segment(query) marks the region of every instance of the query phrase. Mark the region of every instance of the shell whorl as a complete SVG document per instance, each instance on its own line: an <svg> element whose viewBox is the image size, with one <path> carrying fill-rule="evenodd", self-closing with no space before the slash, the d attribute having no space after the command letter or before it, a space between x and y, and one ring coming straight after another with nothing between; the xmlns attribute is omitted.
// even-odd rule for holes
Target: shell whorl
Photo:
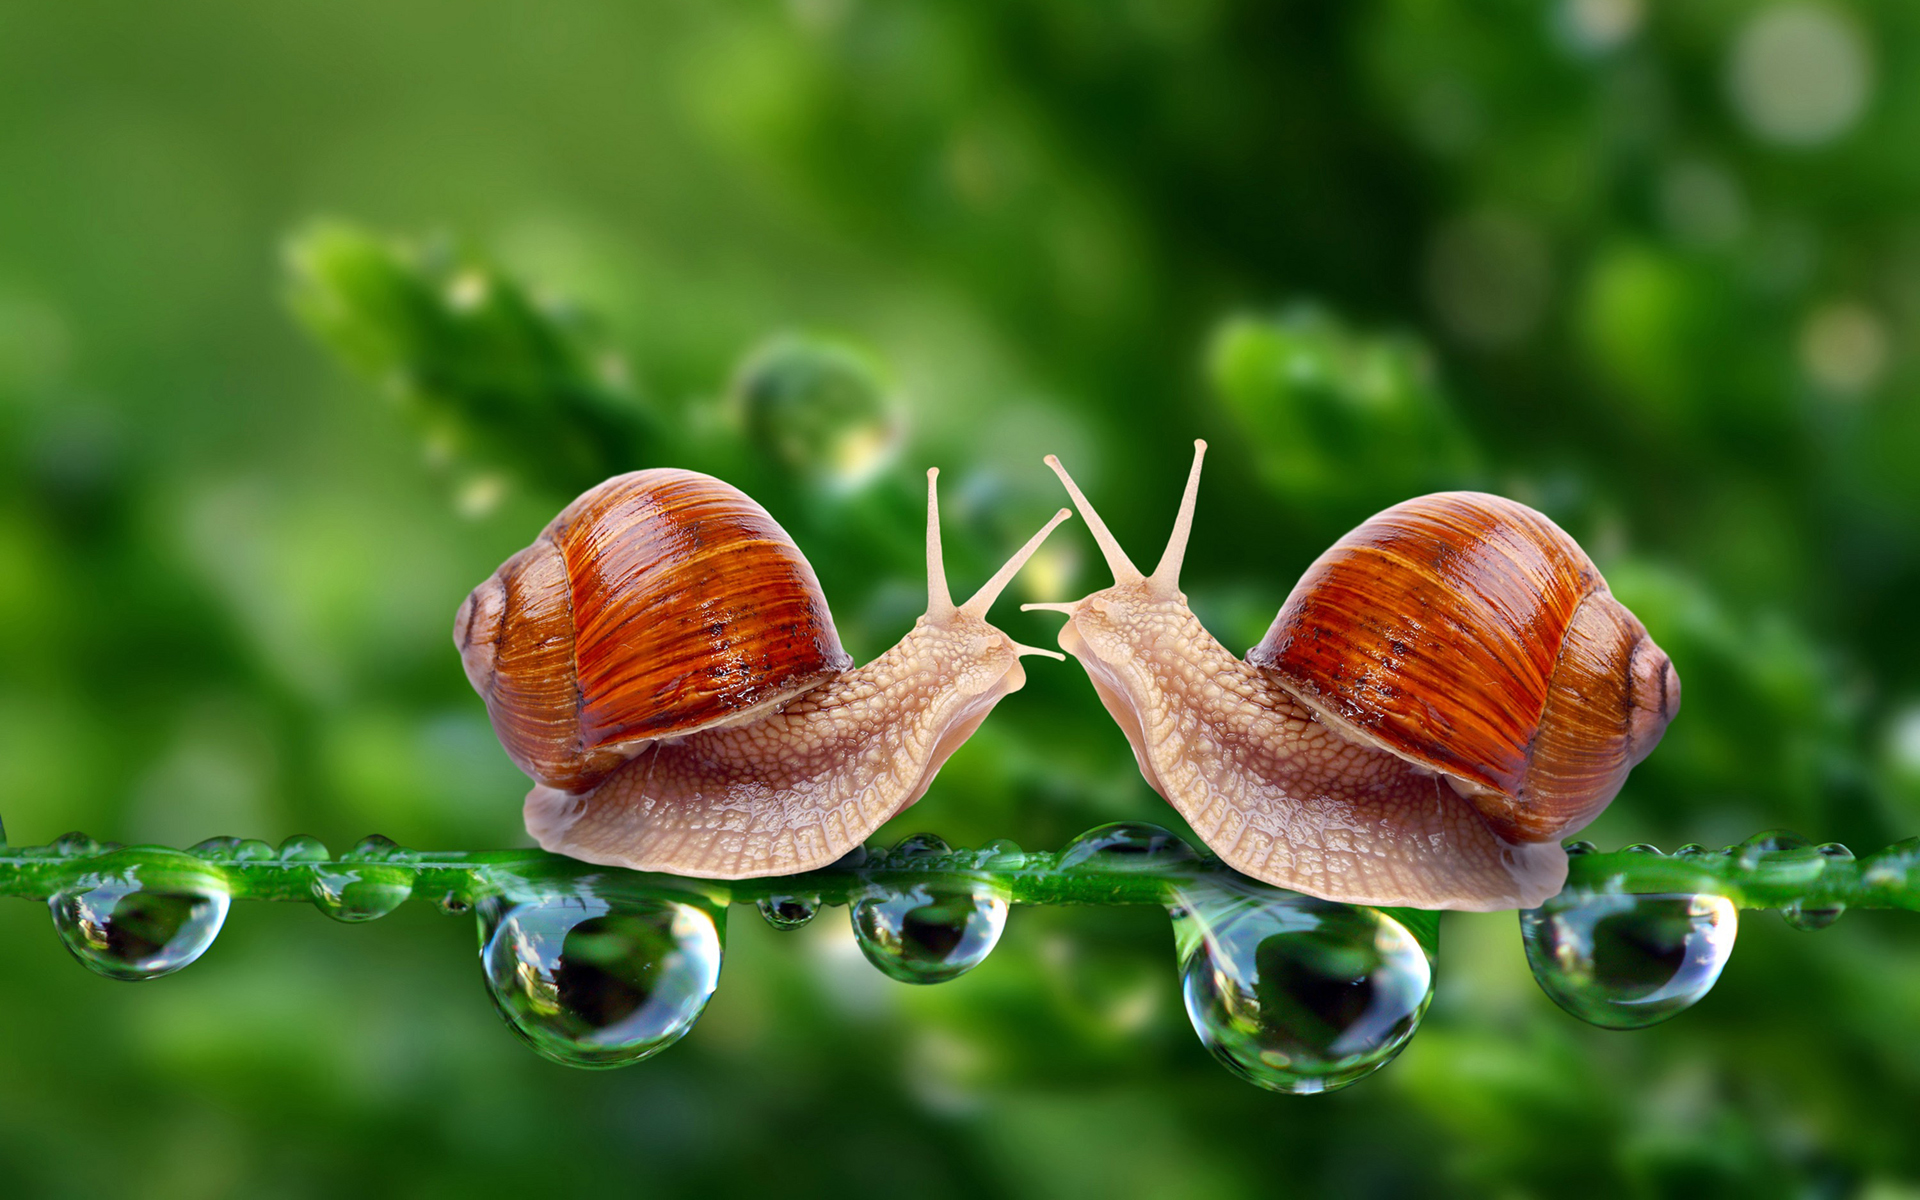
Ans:
<svg viewBox="0 0 1920 1200"><path fill-rule="evenodd" d="M1578 545L1548 518L1517 502L1481 493L1455 492L1418 497L1377 514L1330 547L1302 576L1260 644L1246 655L1331 725L1355 740L1383 747L1423 769L1448 777L1502 836L1513 842L1542 842L1583 827L1616 794L1630 768L1653 748L1679 703L1678 677L1639 621L1613 598L1599 572Z"/></svg>
<svg viewBox="0 0 1920 1200"><path fill-rule="evenodd" d="M496 732L512 759L539 782L570 793L585 790L650 742L750 718L776 707L853 665L838 638L817 578L804 556L766 510L737 489L707 475L676 469L651 469L614 477L583 494L557 516L531 546L515 555L469 596L456 617L455 635L469 679L485 701Z"/></svg>

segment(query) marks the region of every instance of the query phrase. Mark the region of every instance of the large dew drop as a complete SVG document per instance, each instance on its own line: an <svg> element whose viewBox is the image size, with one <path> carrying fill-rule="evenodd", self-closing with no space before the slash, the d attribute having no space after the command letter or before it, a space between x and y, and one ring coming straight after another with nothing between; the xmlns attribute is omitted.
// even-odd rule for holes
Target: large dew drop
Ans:
<svg viewBox="0 0 1920 1200"><path fill-rule="evenodd" d="M1597 1026L1613 1029L1643 1028L1667 1019L1696 1004L1711 989L1731 955L1737 932L1737 910L1727 898L1708 894L1574 894L1554 898L1541 907L1519 913L1523 940L1531 969L1542 990L1568 1013Z"/></svg>
<svg viewBox="0 0 1920 1200"><path fill-rule="evenodd" d="M1414 1034L1433 993L1433 970L1428 953L1408 928L1384 912L1311 898L1238 880L1206 880L1180 886L1171 909L1186 1007L1199 1039L1230 1071L1259 1086L1282 1093L1305 1094L1335 1090L1365 1077L1390 1061Z"/></svg>
<svg viewBox="0 0 1920 1200"><path fill-rule="evenodd" d="M985 884L959 882L952 884L921 884L904 891L887 890L856 901L851 907L851 923L859 946L870 962L893 979L912 984L935 984L955 978L986 960L1003 933L1009 912L1006 898Z"/></svg>
<svg viewBox="0 0 1920 1200"><path fill-rule="evenodd" d="M65 945L81 963L102 975L131 982L152 979L177 971L197 960L216 940L229 910L230 894L219 880L204 872L141 863L116 874L94 875L48 898L54 925Z"/></svg>
<svg viewBox="0 0 1920 1200"><path fill-rule="evenodd" d="M662 897L609 900L587 893L526 899L492 899L481 905L481 956L488 989L504 1017L541 1055L567 1066L609 1069L638 1062L672 1045L691 1029L716 989L722 960L724 911L686 900Z"/></svg>

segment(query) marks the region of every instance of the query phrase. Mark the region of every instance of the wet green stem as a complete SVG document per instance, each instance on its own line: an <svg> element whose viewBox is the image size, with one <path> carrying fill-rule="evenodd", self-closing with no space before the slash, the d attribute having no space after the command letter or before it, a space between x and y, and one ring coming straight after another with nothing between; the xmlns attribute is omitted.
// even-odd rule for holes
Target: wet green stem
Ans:
<svg viewBox="0 0 1920 1200"><path fill-rule="evenodd" d="M924 847L854 853L833 866L799 875L719 882L593 866L536 850L456 852L410 851L373 837L337 859L312 839L294 838L276 849L263 842L218 838L184 852L158 847L103 846L81 835L69 835L46 847L0 848L0 896L42 900L85 879L135 868L206 871L221 879L236 899L313 901L323 878L373 872L410 885L411 895L459 912L490 896L536 887L588 886L638 891L694 891L719 902L752 903L770 897L805 896L841 905L881 888L901 888L958 877L996 887L1014 904L1166 904L1175 888L1205 876L1233 876L1218 860L1181 853L1140 857L1083 856L1063 866L1061 854L1022 851L1005 844L974 850L927 851ZM1788 835L1760 835L1741 845L1714 852L1692 847L1671 855L1644 848L1574 854L1567 890L1717 893L1743 908L1841 907L1920 909L1920 839L1910 839L1857 862L1840 847L1813 847Z"/></svg>

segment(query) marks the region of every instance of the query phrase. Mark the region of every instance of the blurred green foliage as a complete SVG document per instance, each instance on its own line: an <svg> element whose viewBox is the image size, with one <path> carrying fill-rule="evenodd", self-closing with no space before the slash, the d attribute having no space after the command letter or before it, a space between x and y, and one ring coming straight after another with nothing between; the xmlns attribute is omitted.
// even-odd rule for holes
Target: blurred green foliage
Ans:
<svg viewBox="0 0 1920 1200"><path fill-rule="evenodd" d="M311 833L340 846L373 829L419 847L516 844L522 780L497 749L447 640L459 599L599 472L666 461L727 475L769 506L808 552L857 657L888 646L920 610L920 472L941 466L955 590L967 590L1061 500L1038 456L1059 452L1136 558L1163 542L1193 436L1214 441L1185 579L1200 616L1235 649L1256 641L1299 570L1357 517L1424 487L1486 486L1539 506L1577 536L1676 661L1687 702L1666 741L1589 834L1602 845L1733 841L1771 825L1871 849L1920 830L1920 156L1920 18L1898 0L1165 3L614 5L340 4L305 12L204 0L182 6L12 5L0 43L0 332L0 810L16 843L79 828L124 841ZM661 1194L918 1192L1065 1195L1532 1193L1899 1196L1920 1187L1920 933L1905 914L1854 913L1814 936L1754 913L1716 992L1674 1023L1631 1035L1582 1028L1537 993L1510 917L1449 917L1427 1026L1387 1071L1324 1100L1259 1094L1215 1066L1179 1011L1167 922L1150 910L1021 910L985 966L937 989L896 985L863 962L836 913L784 936L737 912L719 994L692 1037L641 1068L590 1076L541 1062L504 1030L481 990L469 929L418 906L352 929L295 906L242 905L205 962L155 985L114 985L74 968L34 906L3 905L0 1152L10 1195L441 1195L644 1187ZM1049 848L1106 819L1169 821L1078 672L1041 662L886 839L917 829ZM1101 581L1084 534L1069 525L1021 579L1022 598L1060 598ZM1003 607L1013 636L1045 645L1053 619Z"/></svg>

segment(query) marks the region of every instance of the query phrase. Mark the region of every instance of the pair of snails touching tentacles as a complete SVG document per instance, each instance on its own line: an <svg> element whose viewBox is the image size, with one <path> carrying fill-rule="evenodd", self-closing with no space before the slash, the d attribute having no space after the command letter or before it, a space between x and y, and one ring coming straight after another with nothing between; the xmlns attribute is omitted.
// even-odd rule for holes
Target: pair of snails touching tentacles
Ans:
<svg viewBox="0 0 1920 1200"><path fill-rule="evenodd" d="M1098 695L1128 738L1143 775L1230 867L1270 883L1339 902L1475 910L1536 906L1561 888L1568 867L1558 839L1590 823L1657 742L1680 703L1673 667L1573 540L1542 514L1499 496L1455 491L1406 500L1363 523L1313 562L1246 659L1235 658L1192 615L1178 584L1206 446L1199 442L1170 542L1150 576L1137 570L1056 458L1047 457L1102 550L1115 583L1074 603L1027 605L1066 614L1059 645L1082 662ZM591 862L717 878L789 874L828 865L924 794L938 769L1002 698L1026 682L1019 657L1032 653L986 622L987 609L1068 511L1063 508L965 604L950 599L941 554L935 471L928 471L928 610L896 647L853 669L809 563L765 510L730 484L686 470L654 469L618 476L583 494L463 603L454 638L508 755L537 782L524 805L527 828L544 848Z"/></svg>

